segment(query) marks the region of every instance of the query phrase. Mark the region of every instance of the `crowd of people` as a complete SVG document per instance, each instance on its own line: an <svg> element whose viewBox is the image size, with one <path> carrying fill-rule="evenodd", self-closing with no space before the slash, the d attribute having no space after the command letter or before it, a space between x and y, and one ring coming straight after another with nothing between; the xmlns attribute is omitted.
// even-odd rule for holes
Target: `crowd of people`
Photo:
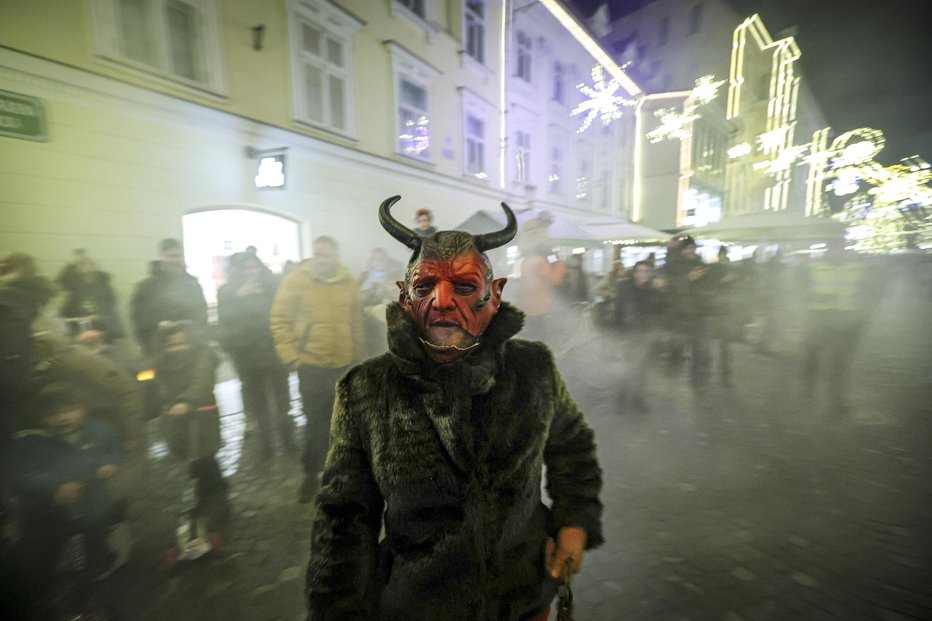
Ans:
<svg viewBox="0 0 932 621"><path fill-rule="evenodd" d="M84 249L78 251L53 282L39 274L33 257L15 252L0 257L0 299L3 469L2 500L4 574L21 607L35 606L52 587L68 538L82 533L87 549L86 572L92 577L106 576L121 559L113 536L126 528L126 506L144 476L147 421L154 419L173 456L187 463L198 503L215 529L229 517L229 486L217 462L222 423L214 394L219 363L226 356L240 378L245 415L255 429L262 456L299 455L304 475L298 502L334 502L344 483L324 474L334 414L348 407L348 394L337 395L338 382L358 364L391 350L399 358L402 319L397 302L408 303L430 361L446 365L479 343L431 345L430 335L450 332L454 323L421 327L417 307L422 296L452 309L484 287L505 319L483 319L495 327L511 321L499 347L523 324L521 337L558 347L581 315L591 316L597 329L624 353L623 388L631 409L647 412L646 377L655 358L689 366L690 383L698 392L707 389L716 357L723 386L733 382L731 347L750 338L748 326L759 326L753 340L762 353L769 353L779 333L782 264L779 255L767 263L752 260L731 264L724 246L713 263L701 261L693 238L675 237L668 246L663 266L650 256L627 268L619 264L593 287L578 254L560 261L546 236L547 220L542 218L525 227L518 277L510 286L515 308L500 300L505 280L493 281L481 240L466 254L473 263L452 263L452 271L467 269L447 293L427 291L453 277L441 272L419 285L416 260L404 267L383 248L373 248L363 272L353 277L341 261L339 243L327 235L314 239L312 256L281 275L271 273L252 247L228 257L226 283L218 290L216 327L208 324L208 306L197 280L186 271L182 245L177 239L163 239L146 278L136 285L130 304L130 327L140 354L129 355L111 281ZM821 261L810 261L804 272L812 333L802 367L805 391L815 391L820 366L827 366L830 401L844 410L849 364L868 309L865 270L834 243ZM436 233L429 210L419 210L413 230L386 229L420 253L449 232ZM302 442L291 417L290 372L296 372L305 425ZM598 541L598 521L587 513L588 537L566 545L578 554ZM419 359L403 370L414 384L429 382ZM569 425L582 425L568 396L560 392ZM527 353L544 372L553 373L545 354ZM153 369L155 381L143 387L135 377L140 370ZM476 316L483 314L488 297L473 302ZM50 304L59 291L64 294L57 314ZM470 269L488 273L469 285ZM447 378L461 391L466 377ZM486 388L474 390L473 405ZM579 535L566 529L567 542ZM580 454L594 450L584 442ZM366 382L384 382L373 374Z"/></svg>

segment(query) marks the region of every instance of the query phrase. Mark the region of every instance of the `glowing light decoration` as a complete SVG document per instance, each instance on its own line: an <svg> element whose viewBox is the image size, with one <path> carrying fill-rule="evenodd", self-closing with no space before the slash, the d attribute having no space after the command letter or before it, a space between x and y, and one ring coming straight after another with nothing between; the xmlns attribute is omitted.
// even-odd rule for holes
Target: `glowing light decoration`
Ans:
<svg viewBox="0 0 932 621"><path fill-rule="evenodd" d="M648 141L653 144L666 139L684 140L690 137L690 124L700 116L694 113L682 112L672 108L664 108L655 110L654 115L660 119L660 123L658 127L646 134Z"/></svg>
<svg viewBox="0 0 932 621"><path fill-rule="evenodd" d="M577 89L587 98L572 110L571 115L576 116L586 114L577 133L585 132L597 116L604 126L622 117L622 108L635 105L636 101L617 94L622 82L614 78L606 81L603 70L602 65L596 65L592 68L591 75L594 85L578 84Z"/></svg>
<svg viewBox="0 0 932 621"><path fill-rule="evenodd" d="M717 97L718 89L725 81L715 81L713 75L707 75L699 78L695 81L695 87L689 94L684 102L683 110L679 111L673 108L666 108L655 110L654 115L661 120L659 126L645 135L650 143L657 143L665 139L685 140L691 137L691 123L700 117L698 110L700 106L708 104Z"/></svg>
<svg viewBox="0 0 932 621"><path fill-rule="evenodd" d="M884 136L879 130L861 128L846 133L835 139L821 159L827 163L828 175L832 177L830 188L837 197L850 197L833 217L846 224L848 239L854 242L853 248L858 251L875 253L901 251L913 245L923 248L932 248L932 170L926 162L917 156L902 159L899 164L884 166L872 159L884 148Z"/></svg>
<svg viewBox="0 0 932 621"><path fill-rule="evenodd" d="M426 116L422 115L415 120L406 120L404 130L399 136L403 153L417 157L423 157L430 146L429 129L429 121Z"/></svg>
<svg viewBox="0 0 932 621"><path fill-rule="evenodd" d="M709 103L717 97L719 87L725 84L725 80L715 81L713 75L705 75L696 80L694 89L692 91L692 98L696 101L698 105L704 105Z"/></svg>
<svg viewBox="0 0 932 621"><path fill-rule="evenodd" d="M794 67L800 56L800 51L793 37L773 40L759 16L755 14L742 22L733 32L733 39L726 110L726 119L731 120L739 117L745 111L759 108L757 94L743 88L745 82L746 58L753 52L770 56L770 66L767 96L767 115L764 130L757 138L757 142L769 161L755 164L754 168L772 177L772 185L764 190L764 208L768 210L784 210L787 206L792 175L792 164L808 146L804 145L794 145L794 137L799 79L796 75ZM758 70L760 63L751 58L747 63L749 71ZM758 74L752 72L751 77L756 81ZM754 47L748 46L749 40Z"/></svg>
<svg viewBox="0 0 932 621"><path fill-rule="evenodd" d="M733 146L727 150L727 154L730 159L734 159L742 157L749 155L752 151L751 145L747 142L743 142Z"/></svg>

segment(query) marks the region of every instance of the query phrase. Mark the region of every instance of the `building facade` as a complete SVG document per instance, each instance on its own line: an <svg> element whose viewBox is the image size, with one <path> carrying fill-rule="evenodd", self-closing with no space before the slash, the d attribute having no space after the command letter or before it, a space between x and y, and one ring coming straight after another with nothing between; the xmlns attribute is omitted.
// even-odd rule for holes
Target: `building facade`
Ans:
<svg viewBox="0 0 932 621"><path fill-rule="evenodd" d="M125 304L134 282L142 279L160 237L185 237L187 262L209 294L223 278L223 257L252 244L272 266L307 257L314 236L335 236L351 269L361 270L371 247L384 245L401 260L404 251L390 246L374 215L382 199L399 193L398 219L412 222L415 208L430 207L440 228L453 227L480 208L495 208L504 199L518 209L538 202L579 215L619 212L632 185L610 152L616 135L586 143L575 140L568 112L576 93L573 71L587 72L594 60L579 41L543 2L522 12L518 3L485 0L84 0L6 0L0 27L0 91L10 101L27 101L44 117L45 135L0 134L0 177L3 183L0 248L30 252L51 276L82 247L113 275L119 297ZM565 79L555 77L558 58L571 58Z"/></svg>
<svg viewBox="0 0 932 621"><path fill-rule="evenodd" d="M813 190L807 165L800 156L826 122L818 104L809 91L798 68L799 49L792 37L772 38L759 16L741 17L725 0L653 1L637 3L637 8L616 18L604 44L615 53L619 63L629 63L629 71L648 91L640 120L645 136L664 123L662 111L673 110L681 121L678 145L646 140L641 154L643 191L637 219L661 229L700 226L731 216L768 211L812 212ZM717 98L708 104L690 108L689 94L698 79L707 75L722 83Z"/></svg>

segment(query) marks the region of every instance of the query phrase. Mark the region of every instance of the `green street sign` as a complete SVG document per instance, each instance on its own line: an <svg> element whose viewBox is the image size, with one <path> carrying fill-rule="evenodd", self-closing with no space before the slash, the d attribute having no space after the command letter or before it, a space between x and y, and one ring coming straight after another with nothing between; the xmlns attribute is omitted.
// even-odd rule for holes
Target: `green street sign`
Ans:
<svg viewBox="0 0 932 621"><path fill-rule="evenodd" d="M0 90L0 136L4 136L35 141L44 141L48 139L44 106L39 99L6 91Z"/></svg>

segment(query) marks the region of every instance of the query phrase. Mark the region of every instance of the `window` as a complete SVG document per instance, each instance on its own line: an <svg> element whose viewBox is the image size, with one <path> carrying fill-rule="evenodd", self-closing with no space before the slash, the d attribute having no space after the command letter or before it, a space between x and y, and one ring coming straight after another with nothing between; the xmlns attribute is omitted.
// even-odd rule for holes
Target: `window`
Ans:
<svg viewBox="0 0 932 621"><path fill-rule="evenodd" d="M607 211L609 207L610 183L610 172L604 168L601 168L596 186L596 194L597 198L596 203L597 207L602 211Z"/></svg>
<svg viewBox="0 0 932 621"><path fill-rule="evenodd" d="M438 27L432 20L432 9L430 0L390 0L391 14L406 21L427 33L429 37L438 31ZM369 0L369 4L373 1Z"/></svg>
<svg viewBox="0 0 932 621"><path fill-rule="evenodd" d="M517 59L516 76L520 78L526 82L530 83L532 75L531 73L532 45L531 37L520 30L517 34Z"/></svg>
<svg viewBox="0 0 932 621"><path fill-rule="evenodd" d="M690 8L688 22L689 23L688 30L688 34L691 35L698 33L701 27L702 11L702 4L696 4Z"/></svg>
<svg viewBox="0 0 932 621"><path fill-rule="evenodd" d="M566 67L559 61L555 61L553 65L553 84L552 99L553 101L561 104L565 104L566 94L566 86L567 74Z"/></svg>
<svg viewBox="0 0 932 621"><path fill-rule="evenodd" d="M531 133L518 129L515 135L515 142L516 170L515 181L520 184L529 184L531 180Z"/></svg>
<svg viewBox="0 0 932 621"><path fill-rule="evenodd" d="M466 173L481 178L487 178L485 156L485 124L483 120L471 115L467 115L466 120Z"/></svg>
<svg viewBox="0 0 932 621"><path fill-rule="evenodd" d="M472 92L466 89L461 89L463 110L464 144L464 173L479 179L487 179L489 167L487 146L488 140L487 135L489 124L494 114L494 107Z"/></svg>
<svg viewBox="0 0 932 621"><path fill-rule="evenodd" d="M306 0L300 3L292 0L289 4L293 83L294 113L297 120L345 135L353 135L354 124L352 54L352 41L355 33L362 25L354 18L322 0Z"/></svg>
<svg viewBox="0 0 932 621"><path fill-rule="evenodd" d="M669 17L663 17L660 21L658 25L658 45L661 46L666 44L669 40Z"/></svg>
<svg viewBox="0 0 932 621"><path fill-rule="evenodd" d="M584 141L579 141L577 145L577 171L575 189L575 196L578 201L590 201L591 163L591 145Z"/></svg>
<svg viewBox="0 0 932 621"><path fill-rule="evenodd" d="M219 9L216 0L94 0L94 27L98 55L134 68L192 86L219 93L224 91L221 65L219 25Z"/></svg>
<svg viewBox="0 0 932 621"><path fill-rule="evenodd" d="M566 131L552 127L550 135L549 162L548 175L548 185L551 193L562 194L565 192L565 185L564 178L566 173L565 169L566 165L566 155L568 140Z"/></svg>
<svg viewBox="0 0 932 621"><path fill-rule="evenodd" d="M485 64L485 16L486 4L484 0L465 0L464 31L465 51L467 55L481 64Z"/></svg>
<svg viewBox="0 0 932 621"><path fill-rule="evenodd" d="M389 42L392 57L394 80L394 98L396 114L396 151L401 154L425 161L430 161L431 134L430 129L432 84L438 72L393 42Z"/></svg>
<svg viewBox="0 0 932 621"><path fill-rule="evenodd" d="M426 17L425 12L425 5L424 0L395 0L397 3L410 11L419 17L423 19Z"/></svg>

